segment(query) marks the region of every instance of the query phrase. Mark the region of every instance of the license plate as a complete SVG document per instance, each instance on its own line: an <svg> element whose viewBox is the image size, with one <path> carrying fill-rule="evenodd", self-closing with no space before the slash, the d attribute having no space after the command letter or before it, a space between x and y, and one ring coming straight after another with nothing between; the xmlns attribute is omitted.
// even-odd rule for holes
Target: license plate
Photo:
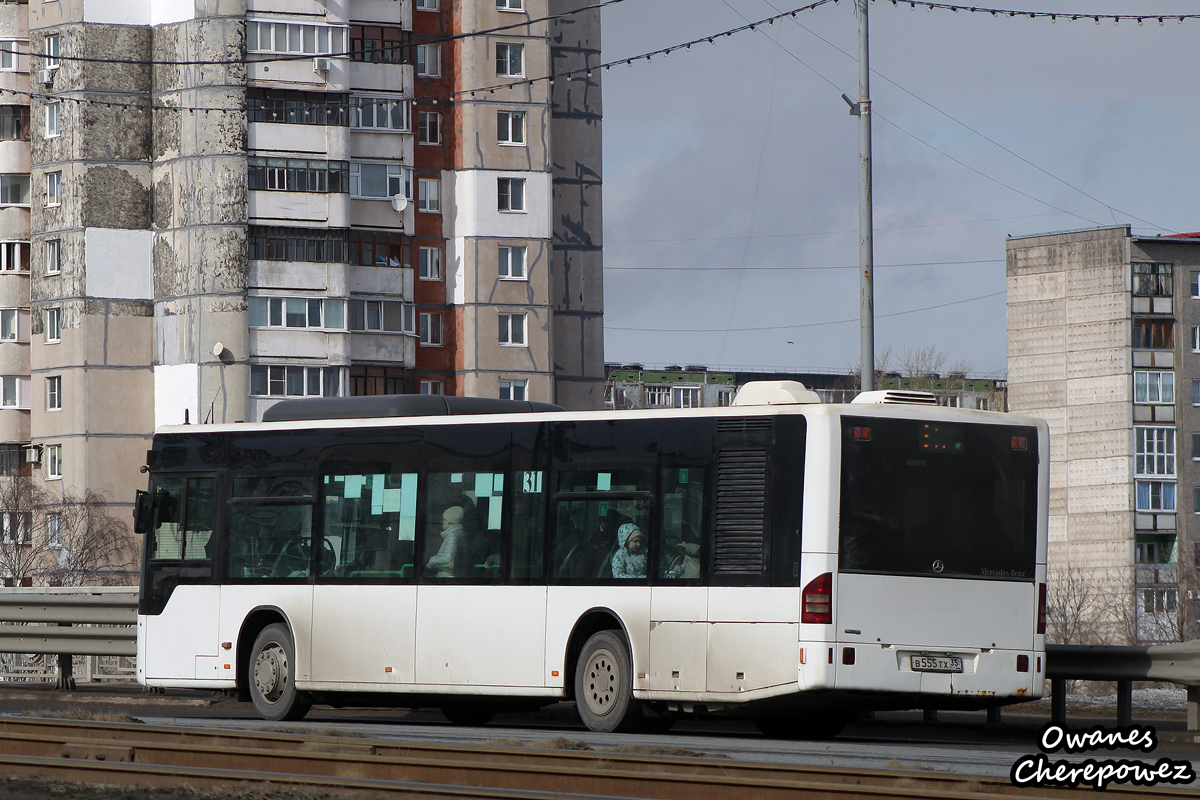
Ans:
<svg viewBox="0 0 1200 800"><path fill-rule="evenodd" d="M912 671L933 672L946 672L959 673L963 672L963 663L961 657L939 656L919 656L913 655L911 659L911 667Z"/></svg>

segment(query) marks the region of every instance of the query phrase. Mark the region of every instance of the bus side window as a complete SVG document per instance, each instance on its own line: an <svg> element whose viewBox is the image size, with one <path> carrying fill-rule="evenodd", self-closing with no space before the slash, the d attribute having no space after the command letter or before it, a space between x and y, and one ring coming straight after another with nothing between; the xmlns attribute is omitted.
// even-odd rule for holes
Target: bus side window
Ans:
<svg viewBox="0 0 1200 800"><path fill-rule="evenodd" d="M662 490L661 524L659 529L657 546L653 548L657 560L655 578L667 580L684 579L699 579L702 571L704 535L704 518L707 502L705 491L705 469L695 467L671 467L662 469L661 482Z"/></svg>
<svg viewBox="0 0 1200 800"><path fill-rule="evenodd" d="M513 510L510 577L517 583L536 582L543 577L546 496L545 475L544 471L521 471L513 474L512 479L514 495Z"/></svg>
<svg viewBox="0 0 1200 800"><path fill-rule="evenodd" d="M233 478L229 504L228 547L228 576L232 580L297 578L306 577L310 573L313 493L311 478L300 476L240 476Z"/></svg>
<svg viewBox="0 0 1200 800"><path fill-rule="evenodd" d="M505 482L505 473L478 472L431 472L426 475L426 526L423 555L423 576L436 579L455 578L470 583L496 583L502 579L502 563L503 505Z"/></svg>
<svg viewBox="0 0 1200 800"><path fill-rule="evenodd" d="M325 526L321 546L320 575L327 578L348 580L352 582L410 582L414 574L414 553L418 478L417 473L327 474L323 479L323 514Z"/></svg>

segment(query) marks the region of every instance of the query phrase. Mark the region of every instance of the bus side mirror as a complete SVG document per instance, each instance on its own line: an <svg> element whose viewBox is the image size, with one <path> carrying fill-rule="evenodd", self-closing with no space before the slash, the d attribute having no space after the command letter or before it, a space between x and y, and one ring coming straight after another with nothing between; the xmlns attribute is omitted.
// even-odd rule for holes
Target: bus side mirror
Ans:
<svg viewBox="0 0 1200 800"><path fill-rule="evenodd" d="M153 518L153 503L149 492L137 489L133 513L134 519L134 533L144 534L149 531L151 527Z"/></svg>

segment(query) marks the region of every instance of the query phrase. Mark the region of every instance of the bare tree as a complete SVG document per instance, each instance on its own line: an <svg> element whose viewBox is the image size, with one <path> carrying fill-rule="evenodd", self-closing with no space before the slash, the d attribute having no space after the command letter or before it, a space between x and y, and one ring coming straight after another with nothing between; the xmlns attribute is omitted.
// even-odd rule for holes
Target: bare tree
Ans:
<svg viewBox="0 0 1200 800"><path fill-rule="evenodd" d="M28 476L0 477L0 572L15 585L77 586L132 583L137 555L137 544L127 525L112 516L104 496L89 490L82 495L50 493L41 484Z"/></svg>
<svg viewBox="0 0 1200 800"><path fill-rule="evenodd" d="M1069 566L1063 569L1053 570L1048 574L1046 619L1047 627L1047 641L1058 644L1092 644L1101 642L1099 631L1101 621L1097 616L1102 606L1098 603L1102 590L1092 576L1078 567Z"/></svg>

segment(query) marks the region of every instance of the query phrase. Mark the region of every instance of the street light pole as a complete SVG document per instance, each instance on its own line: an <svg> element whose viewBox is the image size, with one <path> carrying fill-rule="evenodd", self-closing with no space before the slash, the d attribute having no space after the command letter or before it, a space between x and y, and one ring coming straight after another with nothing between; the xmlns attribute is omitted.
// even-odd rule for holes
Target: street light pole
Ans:
<svg viewBox="0 0 1200 800"><path fill-rule="evenodd" d="M871 107L869 92L869 60L868 11L870 0L856 0L859 41L859 103L852 105L851 113L858 116L859 156L860 310L860 335L861 391L871 391L875 389L873 283L873 245Z"/></svg>

